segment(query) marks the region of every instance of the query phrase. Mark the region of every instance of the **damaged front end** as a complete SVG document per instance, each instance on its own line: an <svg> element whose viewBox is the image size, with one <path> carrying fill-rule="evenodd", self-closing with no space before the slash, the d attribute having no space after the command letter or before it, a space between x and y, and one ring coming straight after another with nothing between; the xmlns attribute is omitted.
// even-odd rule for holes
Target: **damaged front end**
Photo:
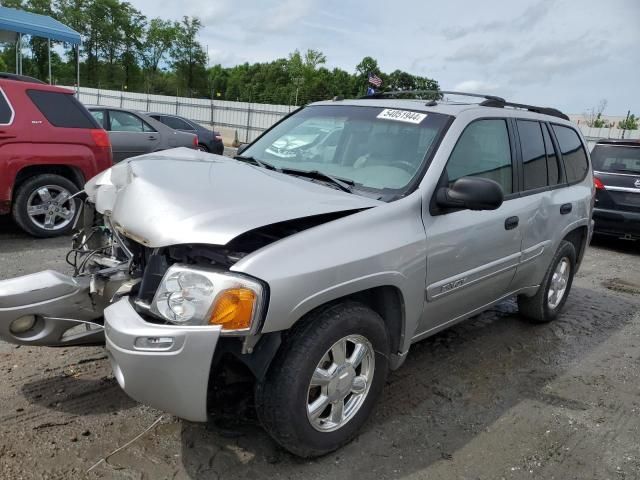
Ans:
<svg viewBox="0 0 640 480"><path fill-rule="evenodd" d="M78 233L73 237L72 248L67 255L67 261L73 268L73 274L69 275L50 270L0 281L0 338L9 343L37 346L52 346L91 345L104 343L103 312L106 307L120 297L129 293L140 280L140 252L133 251L134 245L127 246L124 241L110 226L103 216L96 212L90 202L86 201L78 221L82 225Z"/></svg>

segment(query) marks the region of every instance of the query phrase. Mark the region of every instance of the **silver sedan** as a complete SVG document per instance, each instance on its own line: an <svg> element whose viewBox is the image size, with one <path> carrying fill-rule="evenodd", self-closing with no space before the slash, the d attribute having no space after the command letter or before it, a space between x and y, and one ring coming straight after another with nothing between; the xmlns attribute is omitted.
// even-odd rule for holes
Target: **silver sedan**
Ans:
<svg viewBox="0 0 640 480"><path fill-rule="evenodd" d="M152 118L146 114L135 110L102 106L86 106L102 127L108 131L112 147L114 164L127 158L157 151L180 147L198 148L198 135L175 130Z"/></svg>

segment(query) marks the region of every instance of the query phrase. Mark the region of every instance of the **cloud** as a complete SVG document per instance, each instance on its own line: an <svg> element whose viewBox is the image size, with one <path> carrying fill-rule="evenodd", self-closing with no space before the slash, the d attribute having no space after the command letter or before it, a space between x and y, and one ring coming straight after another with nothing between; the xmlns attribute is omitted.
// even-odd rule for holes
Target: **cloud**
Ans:
<svg viewBox="0 0 640 480"><path fill-rule="evenodd" d="M468 62L480 64L485 64L493 62L502 56L507 52L513 50L513 44L507 41L503 41L492 44L477 44L467 45L458 49L453 53L444 58L445 61L456 62Z"/></svg>
<svg viewBox="0 0 640 480"><path fill-rule="evenodd" d="M453 88L454 91L466 92L471 93L482 93L487 94L496 93L501 91L500 85L490 82L478 80L466 80L456 84Z"/></svg>
<svg viewBox="0 0 640 480"><path fill-rule="evenodd" d="M471 25L463 26L457 26L445 28L441 33L448 40L457 40L472 34L481 33L496 33L502 31L519 31L523 29L530 29L544 19L550 10L554 0L542 0L527 7L522 14L514 19L509 19L505 20L499 19L493 20L486 22L479 22Z"/></svg>

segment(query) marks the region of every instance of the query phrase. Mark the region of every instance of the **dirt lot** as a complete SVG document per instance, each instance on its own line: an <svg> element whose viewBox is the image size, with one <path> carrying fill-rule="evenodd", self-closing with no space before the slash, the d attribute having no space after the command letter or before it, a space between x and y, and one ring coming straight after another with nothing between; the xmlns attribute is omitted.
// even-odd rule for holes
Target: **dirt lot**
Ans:
<svg viewBox="0 0 640 480"><path fill-rule="evenodd" d="M190 479L246 478L337 479L345 478L463 479L640 479L640 247L627 243L599 240L588 252L563 316L551 325L535 326L520 320L513 302L506 302L493 310L414 346L404 367L391 375L380 406L360 436L344 449L315 461L301 461L281 450L250 419L232 428L189 423L133 402L118 388L101 348L35 349L0 343L0 478L5 479L39 478ZM34 240L21 235L7 220L0 218L0 279L48 268L62 268L68 239ZM160 417L160 421L140 438L86 473L95 463L146 430Z"/></svg>

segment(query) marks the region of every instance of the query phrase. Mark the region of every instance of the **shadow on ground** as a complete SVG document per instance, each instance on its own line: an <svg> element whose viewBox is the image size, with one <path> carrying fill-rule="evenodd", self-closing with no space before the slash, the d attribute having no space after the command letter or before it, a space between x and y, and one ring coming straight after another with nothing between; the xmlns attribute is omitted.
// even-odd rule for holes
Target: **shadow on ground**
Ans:
<svg viewBox="0 0 640 480"><path fill-rule="evenodd" d="M484 431L516 404L531 398L546 404L556 404L565 400L546 395L541 391L546 384L564 372L571 361L583 356L623 327L639 304L632 295L626 298L574 287L564 314L552 324L533 325L518 317L515 302L509 301L479 316L414 345L404 366L390 375L380 404L371 420L357 439L337 452L316 460L300 460L283 450L251 419L241 418L233 429L222 432L215 426L184 422L182 430L182 463L191 479L231 478L363 478L398 478L424 469L435 462L451 460L462 447Z"/></svg>

